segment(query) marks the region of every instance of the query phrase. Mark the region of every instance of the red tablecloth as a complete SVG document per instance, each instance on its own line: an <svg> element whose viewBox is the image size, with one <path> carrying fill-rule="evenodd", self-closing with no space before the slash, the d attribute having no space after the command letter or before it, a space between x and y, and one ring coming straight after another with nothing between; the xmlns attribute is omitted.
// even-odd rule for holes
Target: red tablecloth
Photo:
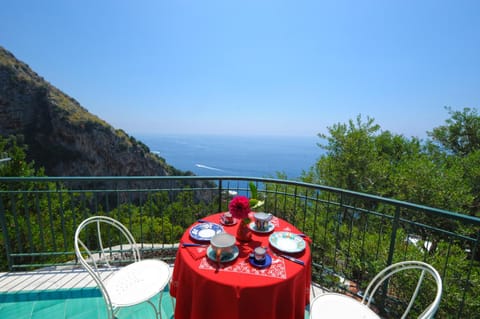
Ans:
<svg viewBox="0 0 480 319"><path fill-rule="evenodd" d="M311 274L311 256L308 242L304 251L293 256L305 262L305 267L298 264L272 254L279 253L270 245L268 240L271 233L266 234L253 232L252 241L246 243L236 242L239 249L239 257L232 262L222 264L220 269L216 271L217 264L205 256L206 247L180 247L177 253L171 285L171 295L176 297L175 318L180 319L192 318L199 319L203 318L208 319L220 318L231 319L270 319L281 319L304 318L305 306L309 303ZM259 269L251 265L248 260L249 255L256 246L269 246L269 252L272 258L272 265L264 269ZM271 222L275 225L274 231L288 231L299 234L299 230L282 219L274 217ZM226 232L235 235L239 222L231 226L223 226ZM181 243L194 243L189 234L190 228L182 236ZM221 214L216 214L204 218L209 221L219 223Z"/></svg>

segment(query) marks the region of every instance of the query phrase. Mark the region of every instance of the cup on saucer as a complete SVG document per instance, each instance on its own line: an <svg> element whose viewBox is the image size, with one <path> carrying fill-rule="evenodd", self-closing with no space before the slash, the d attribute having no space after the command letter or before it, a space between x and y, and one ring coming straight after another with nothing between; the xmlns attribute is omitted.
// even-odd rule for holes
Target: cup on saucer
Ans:
<svg viewBox="0 0 480 319"><path fill-rule="evenodd" d="M232 214L229 212L225 212L221 217L221 219L222 223L228 225L233 223L234 221Z"/></svg>
<svg viewBox="0 0 480 319"><path fill-rule="evenodd" d="M222 258L222 256L230 254L233 254L233 252L235 245L236 238L232 235L224 232L214 235L210 240L210 244L212 249L215 253L216 260L219 262Z"/></svg>
<svg viewBox="0 0 480 319"><path fill-rule="evenodd" d="M268 229L270 220L273 218L273 215L269 213L268 214L264 212L258 212L254 214L255 224L255 226L258 230L262 231L266 231Z"/></svg>
<svg viewBox="0 0 480 319"><path fill-rule="evenodd" d="M259 246L254 249L254 258L256 263L260 265L263 265L265 262L266 258L266 254L267 250L266 247Z"/></svg>

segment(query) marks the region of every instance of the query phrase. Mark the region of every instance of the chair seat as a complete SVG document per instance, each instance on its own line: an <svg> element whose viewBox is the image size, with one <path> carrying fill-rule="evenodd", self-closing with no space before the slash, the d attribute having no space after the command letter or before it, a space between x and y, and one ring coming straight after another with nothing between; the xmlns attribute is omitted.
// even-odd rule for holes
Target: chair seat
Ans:
<svg viewBox="0 0 480 319"><path fill-rule="evenodd" d="M350 319L354 318L371 319L379 319L380 317L368 307L360 302L348 296L335 293L326 293L319 296L312 302L310 312L312 315L311 319Z"/></svg>
<svg viewBox="0 0 480 319"><path fill-rule="evenodd" d="M170 270L168 264L159 260L144 260L127 265L117 272L106 282L105 286L111 299L113 307L122 307L134 305L150 299L163 290L168 283L170 276Z"/></svg>

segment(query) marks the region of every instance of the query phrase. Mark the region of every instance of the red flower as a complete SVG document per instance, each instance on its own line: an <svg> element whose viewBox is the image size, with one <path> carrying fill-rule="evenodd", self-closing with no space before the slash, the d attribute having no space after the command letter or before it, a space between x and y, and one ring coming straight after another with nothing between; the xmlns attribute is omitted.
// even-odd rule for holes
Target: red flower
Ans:
<svg viewBox="0 0 480 319"><path fill-rule="evenodd" d="M250 213L250 209L249 200L247 197L243 196L237 196L233 198L229 204L229 210L233 217L237 218L238 219L243 219L248 218L248 214Z"/></svg>

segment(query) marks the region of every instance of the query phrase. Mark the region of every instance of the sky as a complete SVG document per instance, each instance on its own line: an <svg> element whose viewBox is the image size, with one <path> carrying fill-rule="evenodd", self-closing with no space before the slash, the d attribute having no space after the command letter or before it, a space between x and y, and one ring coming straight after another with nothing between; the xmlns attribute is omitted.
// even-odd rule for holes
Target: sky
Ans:
<svg viewBox="0 0 480 319"><path fill-rule="evenodd" d="M370 117L385 130L408 137L426 137L426 132L445 123L449 116L444 106L457 110L480 107L480 0L425 0L379 1L261 0L137 0L57 0L35 1L4 1L0 15L0 44L52 84L76 100L90 112L130 134L191 134L315 136L338 123L346 123L360 115L365 119Z"/></svg>

